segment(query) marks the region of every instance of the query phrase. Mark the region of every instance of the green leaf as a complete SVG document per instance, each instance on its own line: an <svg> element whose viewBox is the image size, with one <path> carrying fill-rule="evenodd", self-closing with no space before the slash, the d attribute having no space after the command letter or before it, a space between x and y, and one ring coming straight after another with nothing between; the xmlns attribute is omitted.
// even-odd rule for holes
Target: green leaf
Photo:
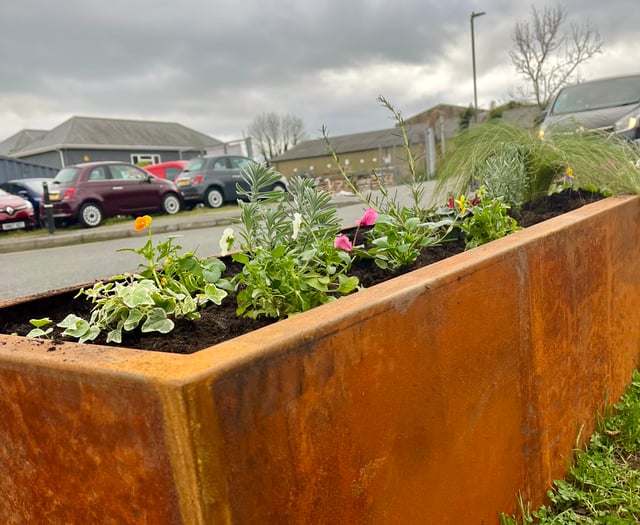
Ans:
<svg viewBox="0 0 640 525"><path fill-rule="evenodd" d="M358 287L359 281L358 277L352 276L348 277L344 277L340 280L339 285L337 291L341 293L350 293Z"/></svg>
<svg viewBox="0 0 640 525"><path fill-rule="evenodd" d="M120 294L121 299L128 307L133 308L144 305L153 305L154 301L151 297L151 293L158 290L155 285L151 280L143 280L136 283L133 283L129 286L124 288Z"/></svg>
<svg viewBox="0 0 640 525"><path fill-rule="evenodd" d="M204 293L207 298L208 299L215 304L220 305L222 301L228 294L227 292L217 287L213 284L209 284L205 286Z"/></svg>
<svg viewBox="0 0 640 525"><path fill-rule="evenodd" d="M43 318L39 319L32 319L28 322L32 325L37 328L41 328L48 325L52 323L52 320L49 318Z"/></svg>
<svg viewBox="0 0 640 525"><path fill-rule="evenodd" d="M63 328L69 328L77 326L78 323L83 321L83 319L79 317L74 314L69 314L59 323L57 325L58 327Z"/></svg>
<svg viewBox="0 0 640 525"><path fill-rule="evenodd" d="M107 340L106 338L107 343L111 342L118 343L118 344L122 342L122 326L119 324L116 328L110 331L107 335Z"/></svg>
<svg viewBox="0 0 640 525"><path fill-rule="evenodd" d="M134 329L138 326L140 322L143 318L143 315L141 311L137 309L132 309L128 311L128 315L126 319L123 323L121 328L124 328L125 331L130 331ZM120 340L116 342L121 342Z"/></svg>
<svg viewBox="0 0 640 525"><path fill-rule="evenodd" d="M250 262L249 258L246 254L242 253L235 253L233 254L232 255L232 260L241 264L246 265Z"/></svg>
<svg viewBox="0 0 640 525"><path fill-rule="evenodd" d="M280 245L273 249L271 254L273 258L279 259L279 258L283 257L286 252L287 248L287 247L283 245Z"/></svg>
<svg viewBox="0 0 640 525"><path fill-rule="evenodd" d="M96 338L100 333L100 329L96 326L89 326L88 328L83 335L79 338L79 342L82 343L96 339Z"/></svg>
<svg viewBox="0 0 640 525"><path fill-rule="evenodd" d="M35 328L29 331L26 335L27 338L36 338L46 336L52 332L54 328L50 328L43 330L40 328Z"/></svg>
<svg viewBox="0 0 640 525"><path fill-rule="evenodd" d="M85 320L78 318L78 320L73 324L69 326L63 331L62 335L65 335L81 339L90 331L90 327L89 323Z"/></svg>
<svg viewBox="0 0 640 525"><path fill-rule="evenodd" d="M141 331L145 333L155 331L162 333L169 333L174 327L174 322L168 319L164 310L156 307L151 309L147 314L147 318L142 326Z"/></svg>

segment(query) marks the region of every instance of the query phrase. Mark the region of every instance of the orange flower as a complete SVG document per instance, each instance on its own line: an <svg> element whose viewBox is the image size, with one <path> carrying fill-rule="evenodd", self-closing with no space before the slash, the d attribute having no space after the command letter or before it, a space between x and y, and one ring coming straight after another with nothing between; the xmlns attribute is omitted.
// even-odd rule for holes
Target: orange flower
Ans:
<svg viewBox="0 0 640 525"><path fill-rule="evenodd" d="M134 231L141 231L149 227L152 221L151 217L147 215L139 217L138 216L135 220L134 227Z"/></svg>

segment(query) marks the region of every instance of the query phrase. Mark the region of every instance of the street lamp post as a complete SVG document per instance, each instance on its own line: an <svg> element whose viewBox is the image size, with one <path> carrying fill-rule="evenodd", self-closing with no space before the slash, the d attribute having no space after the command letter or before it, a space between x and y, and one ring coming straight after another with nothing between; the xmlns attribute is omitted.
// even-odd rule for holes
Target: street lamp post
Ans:
<svg viewBox="0 0 640 525"><path fill-rule="evenodd" d="M472 12L470 17L471 33L472 55L473 78L474 96L474 121L477 122L477 115L478 109L477 96L476 73L475 50L474 23L474 18L485 15L485 12Z"/></svg>

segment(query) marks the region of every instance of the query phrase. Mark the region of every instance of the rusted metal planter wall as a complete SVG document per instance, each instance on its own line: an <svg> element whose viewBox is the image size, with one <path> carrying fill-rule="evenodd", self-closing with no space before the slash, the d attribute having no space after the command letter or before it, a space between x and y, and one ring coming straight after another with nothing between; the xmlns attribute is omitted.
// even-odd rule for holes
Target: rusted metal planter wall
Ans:
<svg viewBox="0 0 640 525"><path fill-rule="evenodd" d="M71 344L52 349L49 343L8 336L0 337L0 523L265 524L497 524L499 511L513 512L516 493L539 504L552 480L563 476L580 430L585 437L593 430L596 411L607 399L616 400L630 380L640 355L640 201L636 197L608 199L253 333L188 356Z"/></svg>

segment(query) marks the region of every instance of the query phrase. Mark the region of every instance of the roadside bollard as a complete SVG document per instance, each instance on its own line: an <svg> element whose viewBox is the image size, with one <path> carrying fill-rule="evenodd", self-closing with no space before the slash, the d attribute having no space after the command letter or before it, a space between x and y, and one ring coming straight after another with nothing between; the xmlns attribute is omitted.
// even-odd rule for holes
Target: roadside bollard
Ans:
<svg viewBox="0 0 640 525"><path fill-rule="evenodd" d="M50 234L55 234L55 225L53 215L53 205L51 204L49 191L47 182L45 181L43 184L43 204L45 211L46 219L48 230Z"/></svg>

